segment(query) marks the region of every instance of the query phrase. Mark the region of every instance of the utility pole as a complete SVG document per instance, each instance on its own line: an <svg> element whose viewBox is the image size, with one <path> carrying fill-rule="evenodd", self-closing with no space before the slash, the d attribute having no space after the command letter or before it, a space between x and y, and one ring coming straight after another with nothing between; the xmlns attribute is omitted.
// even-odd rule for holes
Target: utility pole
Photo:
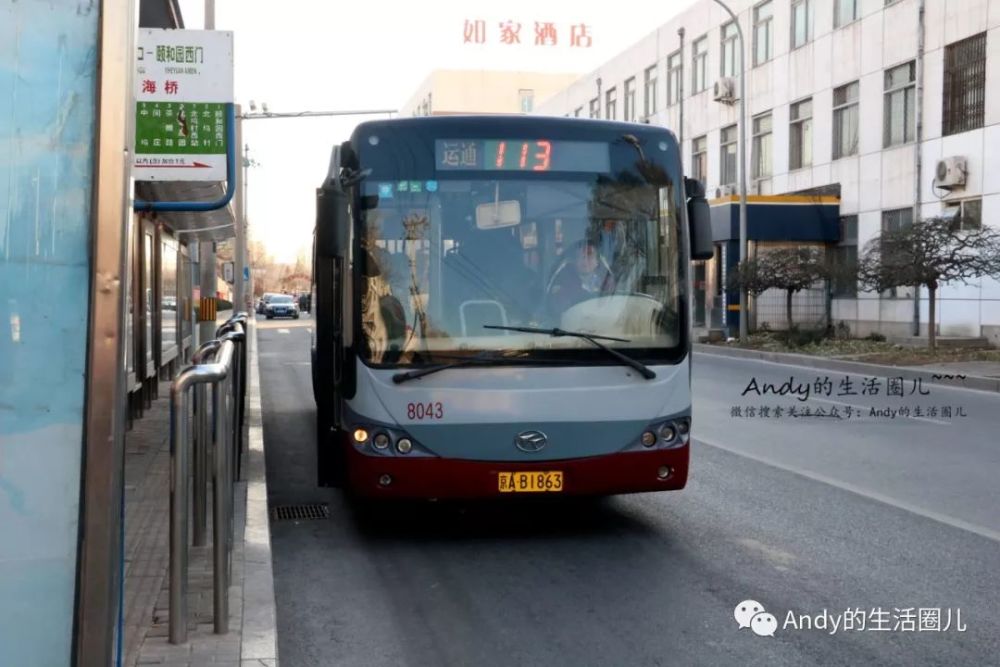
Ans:
<svg viewBox="0 0 1000 667"><path fill-rule="evenodd" d="M728 6L721 0L715 0L729 15L736 27L739 41L740 83L739 117L738 122L739 181L740 199L739 209L740 261L741 266L747 259L747 217L746 204L747 200L746 173L746 154L745 150L746 138L746 95L745 80L746 66L744 37L742 29L736 16ZM747 291L741 288L740 293L739 340L746 341L748 334Z"/></svg>
<svg viewBox="0 0 1000 667"><path fill-rule="evenodd" d="M233 279L233 315L245 309L245 289L244 268L246 264L246 215L245 176L246 172L245 168L235 170L237 184L235 196L235 243L233 260L234 264ZM237 159L239 147L242 143L242 132L241 107L237 104L236 109L237 124L236 131L236 145L233 149L234 159Z"/></svg>
<svg viewBox="0 0 1000 667"><path fill-rule="evenodd" d="M212 240L200 242L198 256L200 280L199 279L201 297L199 311L198 342L201 344L214 338L216 327L215 319L217 279L215 245ZM205 0L204 23L205 30L215 30L215 0Z"/></svg>

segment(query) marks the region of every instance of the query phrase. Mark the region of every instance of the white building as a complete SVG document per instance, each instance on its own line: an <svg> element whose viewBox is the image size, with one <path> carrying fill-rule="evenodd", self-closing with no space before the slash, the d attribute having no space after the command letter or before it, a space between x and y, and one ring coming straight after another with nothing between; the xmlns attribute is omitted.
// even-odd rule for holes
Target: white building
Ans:
<svg viewBox="0 0 1000 667"><path fill-rule="evenodd" d="M401 117L420 115L443 115L469 113L531 113L537 101L549 97L578 78L579 74L529 72L525 71L498 71L478 69L465 70L433 70L398 112Z"/></svg>
<svg viewBox="0 0 1000 667"><path fill-rule="evenodd" d="M1000 0L727 0L742 26L749 61L746 69L748 193L755 196L799 192L839 193L840 236L836 252L851 256L881 230L918 218L961 210L971 224L1000 224ZM727 195L736 184L738 103L714 101L717 94L739 96L739 41L727 13L712 0L702 0L624 52L538 106L537 113L644 121L671 127L681 140L686 172L705 181L709 196ZM1000 344L1000 283L988 277L966 285L948 285L939 291L938 325L940 334L985 336ZM832 303L832 319L848 323L857 332L879 331L896 335L912 334L915 314L912 290L901 290L894 298L856 291L842 285ZM920 302L920 330L926 335L927 303L925 289ZM952 169L939 181L937 171L942 161Z"/></svg>

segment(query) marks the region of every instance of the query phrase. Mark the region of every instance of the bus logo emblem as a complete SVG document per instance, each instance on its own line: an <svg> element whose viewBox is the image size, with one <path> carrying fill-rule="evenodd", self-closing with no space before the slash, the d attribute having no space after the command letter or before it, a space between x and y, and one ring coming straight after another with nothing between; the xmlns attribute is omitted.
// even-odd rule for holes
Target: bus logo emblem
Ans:
<svg viewBox="0 0 1000 667"><path fill-rule="evenodd" d="M526 431L518 434L514 440L516 447L520 450L527 453L536 453L545 447L547 443L547 436L543 433L539 431Z"/></svg>

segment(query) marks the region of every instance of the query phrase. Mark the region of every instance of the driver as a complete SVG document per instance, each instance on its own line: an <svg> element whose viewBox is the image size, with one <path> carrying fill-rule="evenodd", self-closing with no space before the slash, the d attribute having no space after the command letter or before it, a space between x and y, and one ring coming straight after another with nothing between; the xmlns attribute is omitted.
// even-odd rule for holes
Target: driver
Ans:
<svg viewBox="0 0 1000 667"><path fill-rule="evenodd" d="M575 249L573 258L557 272L549 289L549 304L554 313L560 313L582 301L614 292L615 286L614 278L606 263L602 262L596 244L590 240L586 240Z"/></svg>

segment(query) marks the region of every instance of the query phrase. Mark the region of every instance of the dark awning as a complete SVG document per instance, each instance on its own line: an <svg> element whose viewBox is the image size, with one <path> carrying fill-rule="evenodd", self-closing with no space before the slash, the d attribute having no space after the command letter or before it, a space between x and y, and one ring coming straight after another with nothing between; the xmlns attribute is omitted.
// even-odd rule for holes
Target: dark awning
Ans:
<svg viewBox="0 0 1000 667"><path fill-rule="evenodd" d="M748 195L747 200L747 240L764 241L838 242L840 238L839 219L839 197L831 195L782 194L778 195ZM713 241L739 240L739 196L733 195L710 200Z"/></svg>

